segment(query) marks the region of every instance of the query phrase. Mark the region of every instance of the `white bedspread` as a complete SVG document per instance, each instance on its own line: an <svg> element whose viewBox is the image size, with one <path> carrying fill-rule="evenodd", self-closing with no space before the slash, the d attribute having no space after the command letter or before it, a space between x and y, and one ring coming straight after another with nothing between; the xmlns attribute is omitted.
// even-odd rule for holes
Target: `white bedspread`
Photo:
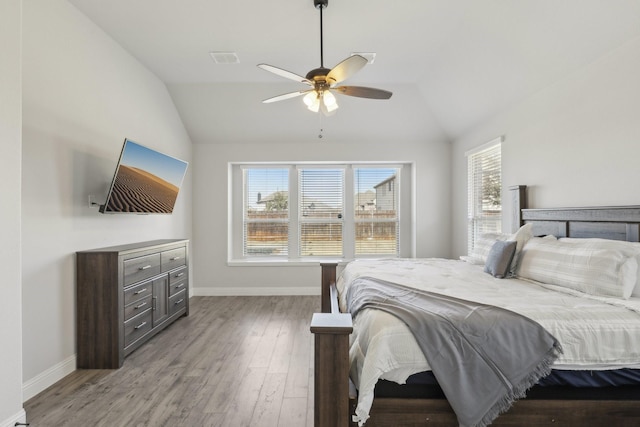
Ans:
<svg viewBox="0 0 640 427"><path fill-rule="evenodd" d="M616 369L625 367L640 368L640 298L622 299L591 296L564 288L520 279L497 279L482 271L482 267L461 261L440 259L392 259L388 260L360 260L349 263L342 272L337 283L342 311L346 311L345 291L352 280L362 276L371 276L400 284L508 309L526 316L538 322L559 340L563 347L564 352L554 365L554 369ZM359 313L354 320L354 330L350 339L351 376L359 391L357 417L361 424L366 420L373 400L373 390L379 378L404 384L409 375L430 369L413 336L404 323L391 315L377 310L368 309Z"/></svg>

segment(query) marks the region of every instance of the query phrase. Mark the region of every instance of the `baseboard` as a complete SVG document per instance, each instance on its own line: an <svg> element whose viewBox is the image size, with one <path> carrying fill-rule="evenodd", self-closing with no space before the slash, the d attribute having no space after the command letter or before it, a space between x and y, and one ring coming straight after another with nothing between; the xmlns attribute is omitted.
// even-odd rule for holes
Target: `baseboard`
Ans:
<svg viewBox="0 0 640 427"><path fill-rule="evenodd" d="M320 295L320 290L319 286L314 286L312 287L267 287L263 288L259 287L218 287L196 288L192 288L193 292L193 296L278 296L291 295L295 296Z"/></svg>
<svg viewBox="0 0 640 427"><path fill-rule="evenodd" d="M7 419L2 421L0 421L0 427L13 427L18 423L26 423L26 413L24 409L21 409L18 413Z"/></svg>
<svg viewBox="0 0 640 427"><path fill-rule="evenodd" d="M25 402L55 383L76 370L76 356L75 354L50 368L33 378L23 383L23 399Z"/></svg>

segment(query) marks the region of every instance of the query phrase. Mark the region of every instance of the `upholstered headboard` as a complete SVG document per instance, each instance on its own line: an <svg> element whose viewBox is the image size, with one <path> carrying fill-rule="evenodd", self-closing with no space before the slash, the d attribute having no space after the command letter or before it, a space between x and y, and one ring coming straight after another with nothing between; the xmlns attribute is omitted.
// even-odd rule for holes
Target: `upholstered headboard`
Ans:
<svg viewBox="0 0 640 427"><path fill-rule="evenodd" d="M593 237L636 242L640 242L640 206L620 206L531 209L526 208L526 186L509 187L512 193L514 212L513 225L518 226L527 223L533 223L533 235L538 236L551 234L557 237L569 237L586 238Z"/></svg>

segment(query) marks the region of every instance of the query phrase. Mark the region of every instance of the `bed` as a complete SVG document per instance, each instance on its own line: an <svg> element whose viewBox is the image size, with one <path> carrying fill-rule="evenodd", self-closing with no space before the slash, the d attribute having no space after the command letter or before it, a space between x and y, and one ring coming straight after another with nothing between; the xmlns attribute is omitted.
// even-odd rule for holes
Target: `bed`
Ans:
<svg viewBox="0 0 640 427"><path fill-rule="evenodd" d="M514 267L520 269L518 278L498 279L489 274L480 274L485 291L459 290L457 285L439 285L438 293L465 300L475 292L479 303L499 306L531 317L565 345L552 366L554 375L546 376L506 411L493 420L491 425L531 426L537 425L572 426L640 426L640 385L636 374L640 372L640 351L635 348L634 336L640 337L640 287L637 283L638 267L637 246L625 242L640 242L640 206L554 209L526 209L525 186L511 187L514 203L513 222L519 230L529 230L531 234L520 248ZM415 348L408 350L405 343L392 341L370 352L376 355L371 368L366 366L367 353L358 342L362 337L378 336L378 332L368 332L364 323L389 326L367 314L353 317L346 310L346 287L353 281L375 279L412 286L417 277L441 274L463 282L477 270L484 272L483 266L474 264L473 260L388 260L379 262L359 261L349 264L338 277L336 263L322 264L322 313L315 313L310 328L315 335L315 423L317 427L358 426L358 421L366 427L387 426L458 426L458 418L434 377L418 373L420 366L428 375L430 366L414 354ZM577 388L562 382L542 388L542 383L561 371L589 373L627 372L631 374L622 385ZM593 267L604 275L610 269L611 277L598 279L596 284L591 283L573 269L550 277L544 264L566 256L563 266L573 262L573 253L604 256L604 265ZM590 344L583 337L566 335L562 330L585 322L580 313L612 323L612 332L599 331L600 337ZM394 348L401 348L400 359L408 354L412 364L394 361L380 373L378 360L392 359ZM553 313L569 313L571 307L577 308L575 317L562 325ZM397 277L389 275L387 267L421 271ZM390 337L406 335L407 331L392 323ZM596 347L595 356L582 357L580 347ZM511 298L505 294L505 288L521 298ZM620 316L607 314L610 308L620 311ZM570 254L565 254L568 245L576 245ZM553 254L548 261L539 261L548 253ZM415 383L400 386L408 378ZM491 298L492 293L500 296L497 300Z"/></svg>

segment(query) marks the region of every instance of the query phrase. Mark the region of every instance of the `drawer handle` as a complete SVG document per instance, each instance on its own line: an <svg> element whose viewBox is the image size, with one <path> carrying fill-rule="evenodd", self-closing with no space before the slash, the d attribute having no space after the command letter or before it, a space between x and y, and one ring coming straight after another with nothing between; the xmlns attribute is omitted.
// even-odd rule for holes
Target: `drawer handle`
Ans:
<svg viewBox="0 0 640 427"><path fill-rule="evenodd" d="M179 256L174 257L170 258L171 261L175 261L180 259L181 257Z"/></svg>
<svg viewBox="0 0 640 427"><path fill-rule="evenodd" d="M139 309L147 305L147 302L144 302L134 307L135 310Z"/></svg>
<svg viewBox="0 0 640 427"><path fill-rule="evenodd" d="M185 299L181 299L177 301L173 304L175 305L178 305L182 303L184 300Z"/></svg>
<svg viewBox="0 0 640 427"><path fill-rule="evenodd" d="M136 330L141 328L143 327L148 323L145 321L140 324L134 327L135 330L136 328Z"/></svg>
<svg viewBox="0 0 640 427"><path fill-rule="evenodd" d="M153 266L149 265L145 265L147 266L139 267L139 271L145 270L150 268Z"/></svg>
<svg viewBox="0 0 640 427"><path fill-rule="evenodd" d="M148 291L149 290L145 288L140 290L139 290L135 292L134 291L134 295L139 295Z"/></svg>
<svg viewBox="0 0 640 427"><path fill-rule="evenodd" d="M181 273L177 273L174 277L176 278L180 277L184 275L184 272L179 272Z"/></svg>
<svg viewBox="0 0 640 427"><path fill-rule="evenodd" d="M177 285L176 284L175 288L178 289L186 285L184 284L186 283L181 283Z"/></svg>

